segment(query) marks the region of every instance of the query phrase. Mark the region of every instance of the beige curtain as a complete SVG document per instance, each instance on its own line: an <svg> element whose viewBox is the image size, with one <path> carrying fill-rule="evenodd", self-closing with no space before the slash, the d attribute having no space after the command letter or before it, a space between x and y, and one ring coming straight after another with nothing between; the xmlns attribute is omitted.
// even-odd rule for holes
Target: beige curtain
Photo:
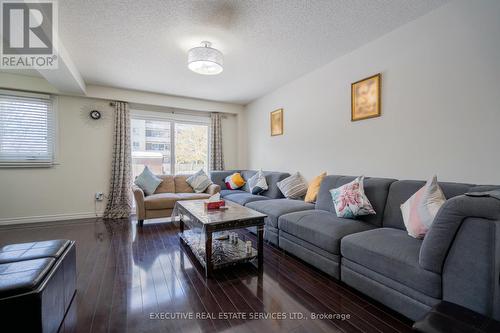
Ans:
<svg viewBox="0 0 500 333"><path fill-rule="evenodd" d="M130 118L128 104L124 102L115 102L114 147L113 145L112 167L111 178L108 201L104 214L104 218L128 218L131 211L131 160L130 137Z"/></svg>
<svg viewBox="0 0 500 333"><path fill-rule="evenodd" d="M211 113L210 149L211 147L210 156L210 170L224 170L224 161L222 145L222 132L221 121L222 115L219 113Z"/></svg>

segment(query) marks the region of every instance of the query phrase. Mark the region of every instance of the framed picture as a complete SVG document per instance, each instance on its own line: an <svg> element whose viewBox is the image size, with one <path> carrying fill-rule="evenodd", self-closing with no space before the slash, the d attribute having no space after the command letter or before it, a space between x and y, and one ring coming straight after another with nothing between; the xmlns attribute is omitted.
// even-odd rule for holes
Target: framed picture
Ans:
<svg viewBox="0 0 500 333"><path fill-rule="evenodd" d="M283 133L283 109L279 109L270 113L271 134L271 136L282 135Z"/></svg>
<svg viewBox="0 0 500 333"><path fill-rule="evenodd" d="M351 121L356 121L381 116L381 75L380 73L373 76L358 81L351 84Z"/></svg>

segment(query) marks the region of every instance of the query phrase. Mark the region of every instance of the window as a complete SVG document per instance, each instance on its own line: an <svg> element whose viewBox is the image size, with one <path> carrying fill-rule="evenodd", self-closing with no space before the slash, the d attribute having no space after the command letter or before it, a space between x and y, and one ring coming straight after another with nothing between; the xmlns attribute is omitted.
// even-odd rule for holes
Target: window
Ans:
<svg viewBox="0 0 500 333"><path fill-rule="evenodd" d="M132 150L132 169L134 178L141 173L146 164L152 172L156 174L171 174L171 152L169 148L171 141L170 135L171 125L171 121L155 120L150 120L132 117L131 121L132 131L132 141L138 143L133 145ZM148 136L154 129L159 130L163 129L166 134L162 137L152 137Z"/></svg>
<svg viewBox="0 0 500 333"><path fill-rule="evenodd" d="M209 134L208 118L204 121L188 121L179 119L165 118L158 116L154 117L150 117L137 113L133 113L131 121L132 133L132 168L134 177L141 173L146 164L154 174L192 174L201 169L208 170L208 150Z"/></svg>
<svg viewBox="0 0 500 333"><path fill-rule="evenodd" d="M206 125L186 123L175 123L175 172L181 174L192 174L201 169L207 171L208 165L208 126Z"/></svg>
<svg viewBox="0 0 500 333"><path fill-rule="evenodd" d="M53 106L53 101L50 96L46 95L0 90L0 166L49 166L54 164L55 147L55 116Z"/></svg>

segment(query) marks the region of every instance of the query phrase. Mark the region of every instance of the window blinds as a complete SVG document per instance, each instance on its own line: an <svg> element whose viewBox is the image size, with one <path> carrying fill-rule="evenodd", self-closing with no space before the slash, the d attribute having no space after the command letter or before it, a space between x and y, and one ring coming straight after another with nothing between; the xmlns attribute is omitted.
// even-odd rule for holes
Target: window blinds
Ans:
<svg viewBox="0 0 500 333"><path fill-rule="evenodd" d="M44 95L10 91L0 90L0 166L49 166L54 163L55 129L55 119L53 107L53 101L49 95Z"/></svg>

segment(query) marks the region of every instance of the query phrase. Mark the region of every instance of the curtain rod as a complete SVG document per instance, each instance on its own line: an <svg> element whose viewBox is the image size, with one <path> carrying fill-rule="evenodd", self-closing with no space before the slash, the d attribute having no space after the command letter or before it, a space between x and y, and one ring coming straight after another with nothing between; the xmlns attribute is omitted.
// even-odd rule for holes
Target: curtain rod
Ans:
<svg viewBox="0 0 500 333"><path fill-rule="evenodd" d="M191 110L186 109L185 111L177 111L177 112L172 110L166 111L146 110L142 110L138 109L138 111L143 111L162 112L166 113L177 114L192 115L192 113L195 113L208 114L207 116L209 117L211 113L219 113L223 119L227 119L228 114L227 114L223 112L216 112ZM113 102L113 101L109 103L109 105L114 107L116 104L116 102L119 102L131 104L129 102L121 101L117 101Z"/></svg>

